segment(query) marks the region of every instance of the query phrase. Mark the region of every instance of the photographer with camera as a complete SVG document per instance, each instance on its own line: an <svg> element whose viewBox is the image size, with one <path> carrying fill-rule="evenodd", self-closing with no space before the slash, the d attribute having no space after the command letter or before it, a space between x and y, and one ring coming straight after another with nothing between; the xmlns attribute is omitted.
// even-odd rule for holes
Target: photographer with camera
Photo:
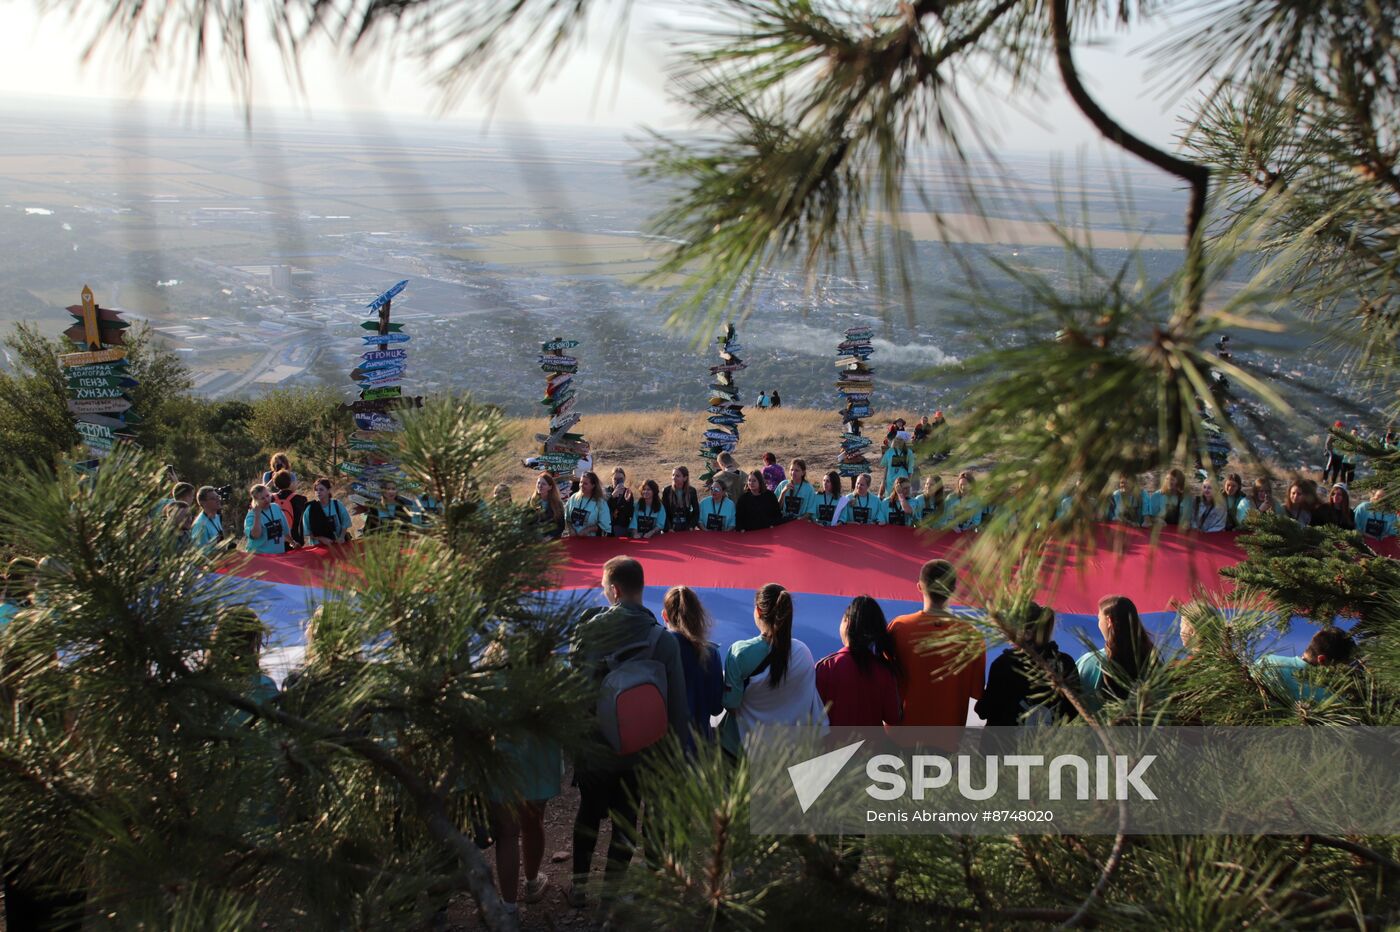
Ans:
<svg viewBox="0 0 1400 932"><path fill-rule="evenodd" d="M250 491L250 509L245 518L244 528L248 552L256 554L285 554L287 531L283 510L280 505L272 501L267 486L255 484Z"/></svg>
<svg viewBox="0 0 1400 932"><path fill-rule="evenodd" d="M198 490L196 500L200 511L189 528L189 539L192 545L212 553L226 548L221 511L225 492L232 492L228 486L221 490L206 485Z"/></svg>

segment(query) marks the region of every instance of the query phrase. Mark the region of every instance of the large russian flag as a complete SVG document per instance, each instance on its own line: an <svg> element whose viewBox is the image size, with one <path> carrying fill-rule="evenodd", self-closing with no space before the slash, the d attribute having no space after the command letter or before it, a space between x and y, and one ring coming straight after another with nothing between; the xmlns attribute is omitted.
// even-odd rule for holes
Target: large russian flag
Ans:
<svg viewBox="0 0 1400 932"><path fill-rule="evenodd" d="M778 582L794 593L794 633L819 657L839 647L839 621L852 596L868 595L880 600L889 618L921 608L916 584L922 563L935 558L955 559L969 538L953 532L926 532L897 527L822 527L800 522L760 532L667 534L647 541L605 538L564 540L566 556L556 587L602 603L598 588L602 565L612 556L631 555L643 564L648 585L644 601L659 617L662 599L668 587L682 583L696 589L714 621L712 637L723 649L735 641L754 636L753 593L765 583ZM1057 610L1057 639L1062 649L1077 657L1087 643L1100 644L1095 610L1100 596L1115 592L1132 598L1159 643L1171 651L1176 645L1174 601L1186 601L1201 591L1221 595L1231 588L1218 570L1244 559L1232 533L1202 534L1165 530L1154 538L1151 531L1103 526L1092 550L1066 546L1057 558L1058 571L1043 581L1039 600ZM305 621L318 603L331 565L354 551L352 544L340 549L310 548L279 556L253 556L231 571L248 580L257 597L257 609L274 631L268 664L275 675L300 657ZM1314 629L1299 622L1272 647L1275 653L1300 654ZM964 580L953 604L975 606L975 580ZM1380 549L1392 557L1399 549L1389 540Z"/></svg>

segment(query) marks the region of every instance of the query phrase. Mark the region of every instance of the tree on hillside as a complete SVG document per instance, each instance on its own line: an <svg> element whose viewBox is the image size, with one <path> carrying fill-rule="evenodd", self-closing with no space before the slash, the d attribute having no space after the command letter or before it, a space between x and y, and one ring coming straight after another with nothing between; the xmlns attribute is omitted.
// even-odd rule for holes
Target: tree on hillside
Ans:
<svg viewBox="0 0 1400 932"><path fill-rule="evenodd" d="M308 656L297 680L273 703L257 680L257 644L264 632L250 606L253 595L231 576L210 575L207 560L150 517L159 496L153 460L131 447L116 452L90 480L66 470L20 469L0 489L0 539L46 560L25 580L34 603L0 631L0 693L6 725L0 732L0 839L11 884L71 908L133 928L283 926L291 915L297 928L398 928L432 919L458 893L473 895L492 928L511 928L469 829L491 793L507 799L515 777L509 743L547 739L576 750L583 730L579 678L561 660L575 611L521 594L542 590L556 555L524 522L501 521L481 508L469 478L498 467L505 434L500 417L465 400L426 409L405 436L404 468L445 503L445 518L416 535L411 551L391 537L372 544L336 580L309 633Z"/></svg>
<svg viewBox="0 0 1400 932"><path fill-rule="evenodd" d="M1281 300L1300 301L1333 315L1340 335L1365 348L1377 379L1395 375L1397 63L1397 5L1369 0L1260 0L1202 5L1188 24L1162 18L1188 5L1052 0L918 0L854 5L810 0L717 0L702 33L679 37L678 90L701 124L701 138L655 139L647 169L672 195L655 228L673 246L659 271L681 281L664 299L677 324L741 315L764 273L794 267L814 276L868 257L885 284L902 285L911 261L899 219L910 208L942 215L980 206L972 171L956 177L957 160L993 150L970 92L986 80L1026 107L1048 86L1060 88L1110 145L1176 178L1181 190L1181 265L1155 285L1130 258L1113 266L1066 228L1063 276L1016 270L1026 301L1008 301L970 281L983 329L1003 339L964 368L984 377L965 406L961 456L997 456L980 494L1000 507L976 543L989 594L984 629L1000 641L1012 635L1000 606L1017 594L1016 564L1033 564L1062 532L1084 538L1117 477L1190 464L1209 453L1205 413L1214 414L1238 451L1249 452L1248 440L1212 407L1211 372L1219 372L1281 419L1294 417L1262 376L1210 349L1216 331L1273 326L1268 312ZM757 839L744 833L747 773L704 758L659 771L650 870L633 872L633 911L660 928L689 917L710 928L992 926L1015 923L1180 928L1387 926L1399 912L1395 839L1041 837L869 839L863 859L832 838ZM450 93L518 67L546 69L566 50L593 6L532 0L510 4L420 0L374 0L348 8L307 0L265 4L194 4L183 18L132 0L69 0L63 7L100 14L106 36L153 61L182 48L202 68L208 35L247 37L252 16L265 14L292 57L309 37L424 55ZM1087 721L1235 723L1397 723L1395 593L1387 581L1359 672L1322 703L1282 698L1259 677L1251 655L1269 619L1198 609L1208 660L1164 669ZM1206 78L1205 98L1183 111L1184 151L1138 138L1100 104L1078 70L1078 54L1100 30L1168 24L1161 54L1175 74ZM1310 551L1287 597L1309 612L1340 604L1339 588L1304 576L1339 566ZM924 187L912 168L934 146L952 155L958 198ZM1258 258L1253 279L1217 303L1207 296L1240 261ZM235 81L249 81L247 44L230 42ZM375 555L365 571L377 580L400 565L392 555ZM350 870L360 848L335 848L337 870ZM472 478L446 459L434 471L462 483ZM1328 534L1299 536L1305 549L1337 545ZM1043 688L1065 691L1046 673Z"/></svg>
<svg viewBox="0 0 1400 932"><path fill-rule="evenodd" d="M340 463L346 460L348 435L354 429L350 414L341 408L342 399L330 389L286 389L270 392L252 403L248 427L257 444L268 453L279 451L287 452L304 474L301 478L305 485L319 475L334 476Z"/></svg>

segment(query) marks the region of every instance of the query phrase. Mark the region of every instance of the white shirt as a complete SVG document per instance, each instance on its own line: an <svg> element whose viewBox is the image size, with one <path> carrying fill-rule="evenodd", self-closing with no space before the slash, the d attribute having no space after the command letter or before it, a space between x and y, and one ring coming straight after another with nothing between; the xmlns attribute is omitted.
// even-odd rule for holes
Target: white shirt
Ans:
<svg viewBox="0 0 1400 932"><path fill-rule="evenodd" d="M737 721L741 739L763 724L780 725L819 725L826 731L828 721L823 703L816 689L815 676L815 662L810 650L803 642L794 638L791 643L787 668L782 681L776 688L768 688L770 671L766 669L750 679L737 713Z"/></svg>

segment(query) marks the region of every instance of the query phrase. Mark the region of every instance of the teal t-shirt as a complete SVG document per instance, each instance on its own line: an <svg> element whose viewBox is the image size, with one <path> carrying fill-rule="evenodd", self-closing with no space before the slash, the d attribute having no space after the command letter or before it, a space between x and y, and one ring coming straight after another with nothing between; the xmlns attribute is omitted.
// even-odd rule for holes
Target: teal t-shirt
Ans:
<svg viewBox="0 0 1400 932"><path fill-rule="evenodd" d="M630 532L637 535L643 535L657 529L664 531L667 521L666 508L658 502L654 511L645 511L642 503L638 501L633 511L629 525Z"/></svg>
<svg viewBox="0 0 1400 932"><path fill-rule="evenodd" d="M785 519L798 518L812 516L816 497L815 491L810 483L804 480L798 485L793 485L791 480L785 479L777 487L775 492L780 504L780 512Z"/></svg>
<svg viewBox="0 0 1400 932"><path fill-rule="evenodd" d="M723 706L726 711L720 730L721 747L736 757L742 755L742 738L738 724L736 711L743 702L747 680L772 650L767 641L760 636L732 643L724 663L724 677Z"/></svg>
<svg viewBox="0 0 1400 932"><path fill-rule="evenodd" d="M839 518L839 524L860 524L885 525L887 519L885 502L872 493L868 493L863 496L854 494L850 496Z"/></svg>
<svg viewBox="0 0 1400 932"><path fill-rule="evenodd" d="M957 522L954 526L954 530L963 531L970 530L980 526L985 509L976 497L970 495L963 499L955 493L945 497L945 512L949 515L949 519Z"/></svg>
<svg viewBox="0 0 1400 932"><path fill-rule="evenodd" d="M215 549L223 536L222 517L217 514L212 518L202 511L195 518L189 531L189 539L193 545L210 552Z"/></svg>
<svg viewBox="0 0 1400 932"><path fill-rule="evenodd" d="M1259 671L1266 676L1276 677L1278 682L1295 701L1321 702L1333 694L1326 688L1302 682L1298 675L1311 667L1301 656L1266 655L1258 660Z"/></svg>
<svg viewBox="0 0 1400 932"><path fill-rule="evenodd" d="M732 531L735 527L736 514L734 502L725 497L717 506L712 496L708 496L700 500L698 524L699 529L715 531Z"/></svg>
<svg viewBox="0 0 1400 932"><path fill-rule="evenodd" d="M589 499L584 497L582 492L575 492L567 501L565 507L565 524L573 534L580 535L590 528L596 528L600 534L606 535L612 532L610 511L605 502L599 499Z"/></svg>
<svg viewBox="0 0 1400 932"><path fill-rule="evenodd" d="M20 607L14 603L7 600L0 600L0 629L5 626L18 614Z"/></svg>
<svg viewBox="0 0 1400 932"><path fill-rule="evenodd" d="M1380 539L1396 536L1397 515L1376 508L1368 501L1360 504L1354 510L1354 517L1356 530L1360 531L1363 535Z"/></svg>
<svg viewBox="0 0 1400 932"><path fill-rule="evenodd" d="M825 492L814 497L810 514L816 523L823 526L832 526L836 517L835 513L841 497L837 496L829 496Z"/></svg>
<svg viewBox="0 0 1400 932"><path fill-rule="evenodd" d="M287 534L283 511L280 505L274 503L256 511L250 510L245 518L244 533L247 540L247 552L259 554L281 554L285 552L285 542ZM251 537L256 514L261 514L263 534L260 538Z"/></svg>

